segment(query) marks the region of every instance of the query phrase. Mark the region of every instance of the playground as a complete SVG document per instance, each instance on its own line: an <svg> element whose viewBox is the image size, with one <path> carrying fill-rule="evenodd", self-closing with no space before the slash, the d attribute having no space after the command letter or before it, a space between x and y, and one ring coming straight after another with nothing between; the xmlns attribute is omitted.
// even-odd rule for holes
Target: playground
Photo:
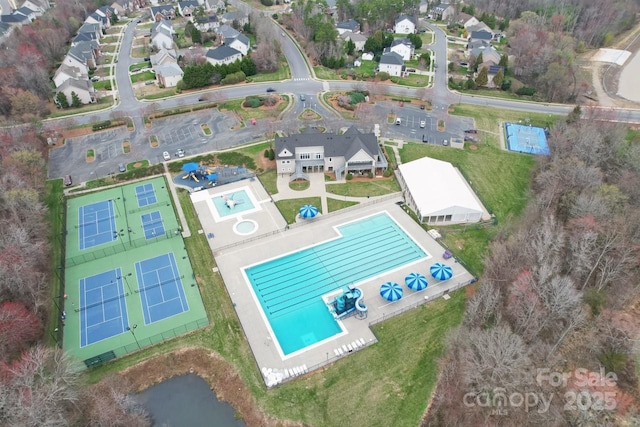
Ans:
<svg viewBox="0 0 640 427"><path fill-rule="evenodd" d="M67 200L67 224L65 271L65 296L63 317L65 324L63 348L88 366L94 365L207 325L208 322L194 274L181 235L181 231L164 178L160 177L137 183L109 189Z"/></svg>
<svg viewBox="0 0 640 427"><path fill-rule="evenodd" d="M246 168L238 166L231 166L227 165L216 167L206 165L202 163L190 162L182 165L182 173L176 176L173 181L177 185L186 186L193 189L197 188L199 189L232 183L247 179L255 179L255 174Z"/></svg>

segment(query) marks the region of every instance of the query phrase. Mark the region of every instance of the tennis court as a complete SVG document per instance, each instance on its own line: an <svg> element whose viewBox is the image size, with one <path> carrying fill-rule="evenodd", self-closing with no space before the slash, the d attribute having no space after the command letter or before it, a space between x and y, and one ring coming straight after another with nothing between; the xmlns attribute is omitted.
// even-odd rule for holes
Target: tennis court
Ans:
<svg viewBox="0 0 640 427"><path fill-rule="evenodd" d="M545 129L529 125L522 125L511 123L504 123L508 150L523 153L549 155L549 149Z"/></svg>
<svg viewBox="0 0 640 427"><path fill-rule="evenodd" d="M161 236L165 234L165 229L163 223L161 214L158 210L147 214L141 215L142 225L146 239L151 239L157 236Z"/></svg>
<svg viewBox="0 0 640 427"><path fill-rule="evenodd" d="M116 240L118 235L116 228L113 202L111 199L99 202L85 205L78 207L79 248L83 250Z"/></svg>
<svg viewBox="0 0 640 427"><path fill-rule="evenodd" d="M148 324L159 321L183 312L188 311L188 304L186 299L180 274L176 262L174 254L172 252L136 263L136 270L143 309L144 321Z"/></svg>
<svg viewBox="0 0 640 427"><path fill-rule="evenodd" d="M139 207L143 207L149 205L155 204L157 201L157 199L153 183L146 183L148 184L139 185L135 187L135 191L138 204Z"/></svg>
<svg viewBox="0 0 640 427"><path fill-rule="evenodd" d="M61 300L66 310L64 323L63 348L88 367L164 341L207 325L208 321L195 275L181 233L181 226L173 208L171 196L164 177L157 177L138 182L99 190L67 199L65 263L64 268L64 292L68 298ZM104 244L90 248L100 238Z"/></svg>
<svg viewBox="0 0 640 427"><path fill-rule="evenodd" d="M83 347L123 333L126 329L128 324L125 296L122 280L121 270L118 268L80 279L80 307L75 310L81 312L80 346Z"/></svg>

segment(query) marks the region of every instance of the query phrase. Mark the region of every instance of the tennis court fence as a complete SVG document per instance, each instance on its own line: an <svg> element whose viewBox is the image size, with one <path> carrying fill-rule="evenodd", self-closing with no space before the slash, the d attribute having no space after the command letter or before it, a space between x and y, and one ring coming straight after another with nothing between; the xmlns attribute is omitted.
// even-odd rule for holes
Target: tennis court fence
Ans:
<svg viewBox="0 0 640 427"><path fill-rule="evenodd" d="M149 337L145 337L139 332L135 333L136 342L111 350L115 353L116 357L120 357L127 354L141 349L147 347L158 344L163 342L180 336L198 329L209 325L208 317L203 317L185 324Z"/></svg>
<svg viewBox="0 0 640 427"><path fill-rule="evenodd" d="M153 237L148 239L143 236L139 238L131 238L131 233L124 231L119 234L117 242L111 246L80 254L66 259L65 263L67 267L73 267L81 264L124 252L133 249L149 245L162 240L170 239L181 236L181 227L168 230L163 234L158 234Z"/></svg>
<svg viewBox="0 0 640 427"><path fill-rule="evenodd" d="M161 200L156 203L137 208L126 210L129 215L157 209L161 206L166 205L167 207L171 206L171 202L168 200Z"/></svg>

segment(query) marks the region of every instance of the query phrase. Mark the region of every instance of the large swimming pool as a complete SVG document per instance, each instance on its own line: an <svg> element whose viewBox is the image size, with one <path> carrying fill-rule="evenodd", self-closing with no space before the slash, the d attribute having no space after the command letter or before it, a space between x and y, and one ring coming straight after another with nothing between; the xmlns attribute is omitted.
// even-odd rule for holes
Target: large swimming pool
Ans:
<svg viewBox="0 0 640 427"><path fill-rule="evenodd" d="M429 256L387 213L380 213L366 218L338 226L339 237L263 263L245 268L245 273L276 338L283 355L289 355L340 333L341 329L327 308L321 296L349 285L358 283ZM364 297L375 298L372 294Z"/></svg>

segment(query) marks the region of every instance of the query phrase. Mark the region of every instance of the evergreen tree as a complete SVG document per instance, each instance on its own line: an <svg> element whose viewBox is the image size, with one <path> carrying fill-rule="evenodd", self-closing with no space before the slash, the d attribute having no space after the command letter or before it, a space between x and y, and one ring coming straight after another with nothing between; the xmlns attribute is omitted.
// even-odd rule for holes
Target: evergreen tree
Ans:
<svg viewBox="0 0 640 427"><path fill-rule="evenodd" d="M478 72L478 68L483 62L483 55L481 51L480 53L477 57L474 64L474 72Z"/></svg>
<svg viewBox="0 0 640 427"><path fill-rule="evenodd" d="M506 54L502 54L499 63L500 66L502 66L506 74L506 72L508 65L508 57Z"/></svg>
<svg viewBox="0 0 640 427"><path fill-rule="evenodd" d="M71 101L71 106L75 108L79 107L83 104L82 103L79 97L76 93L77 92L72 91L71 93L72 103Z"/></svg>
<svg viewBox="0 0 640 427"><path fill-rule="evenodd" d="M500 69L496 74L493 79L493 83L495 87L500 89L504 80L504 73L502 69Z"/></svg>
<svg viewBox="0 0 640 427"><path fill-rule="evenodd" d="M57 103L61 108L65 109L69 107L68 99L67 98L65 94L62 91L57 93L56 98Z"/></svg>
<svg viewBox="0 0 640 427"><path fill-rule="evenodd" d="M485 67L483 67L478 74L477 79L476 77L475 82L478 87L482 87L487 85L488 83L488 69Z"/></svg>

